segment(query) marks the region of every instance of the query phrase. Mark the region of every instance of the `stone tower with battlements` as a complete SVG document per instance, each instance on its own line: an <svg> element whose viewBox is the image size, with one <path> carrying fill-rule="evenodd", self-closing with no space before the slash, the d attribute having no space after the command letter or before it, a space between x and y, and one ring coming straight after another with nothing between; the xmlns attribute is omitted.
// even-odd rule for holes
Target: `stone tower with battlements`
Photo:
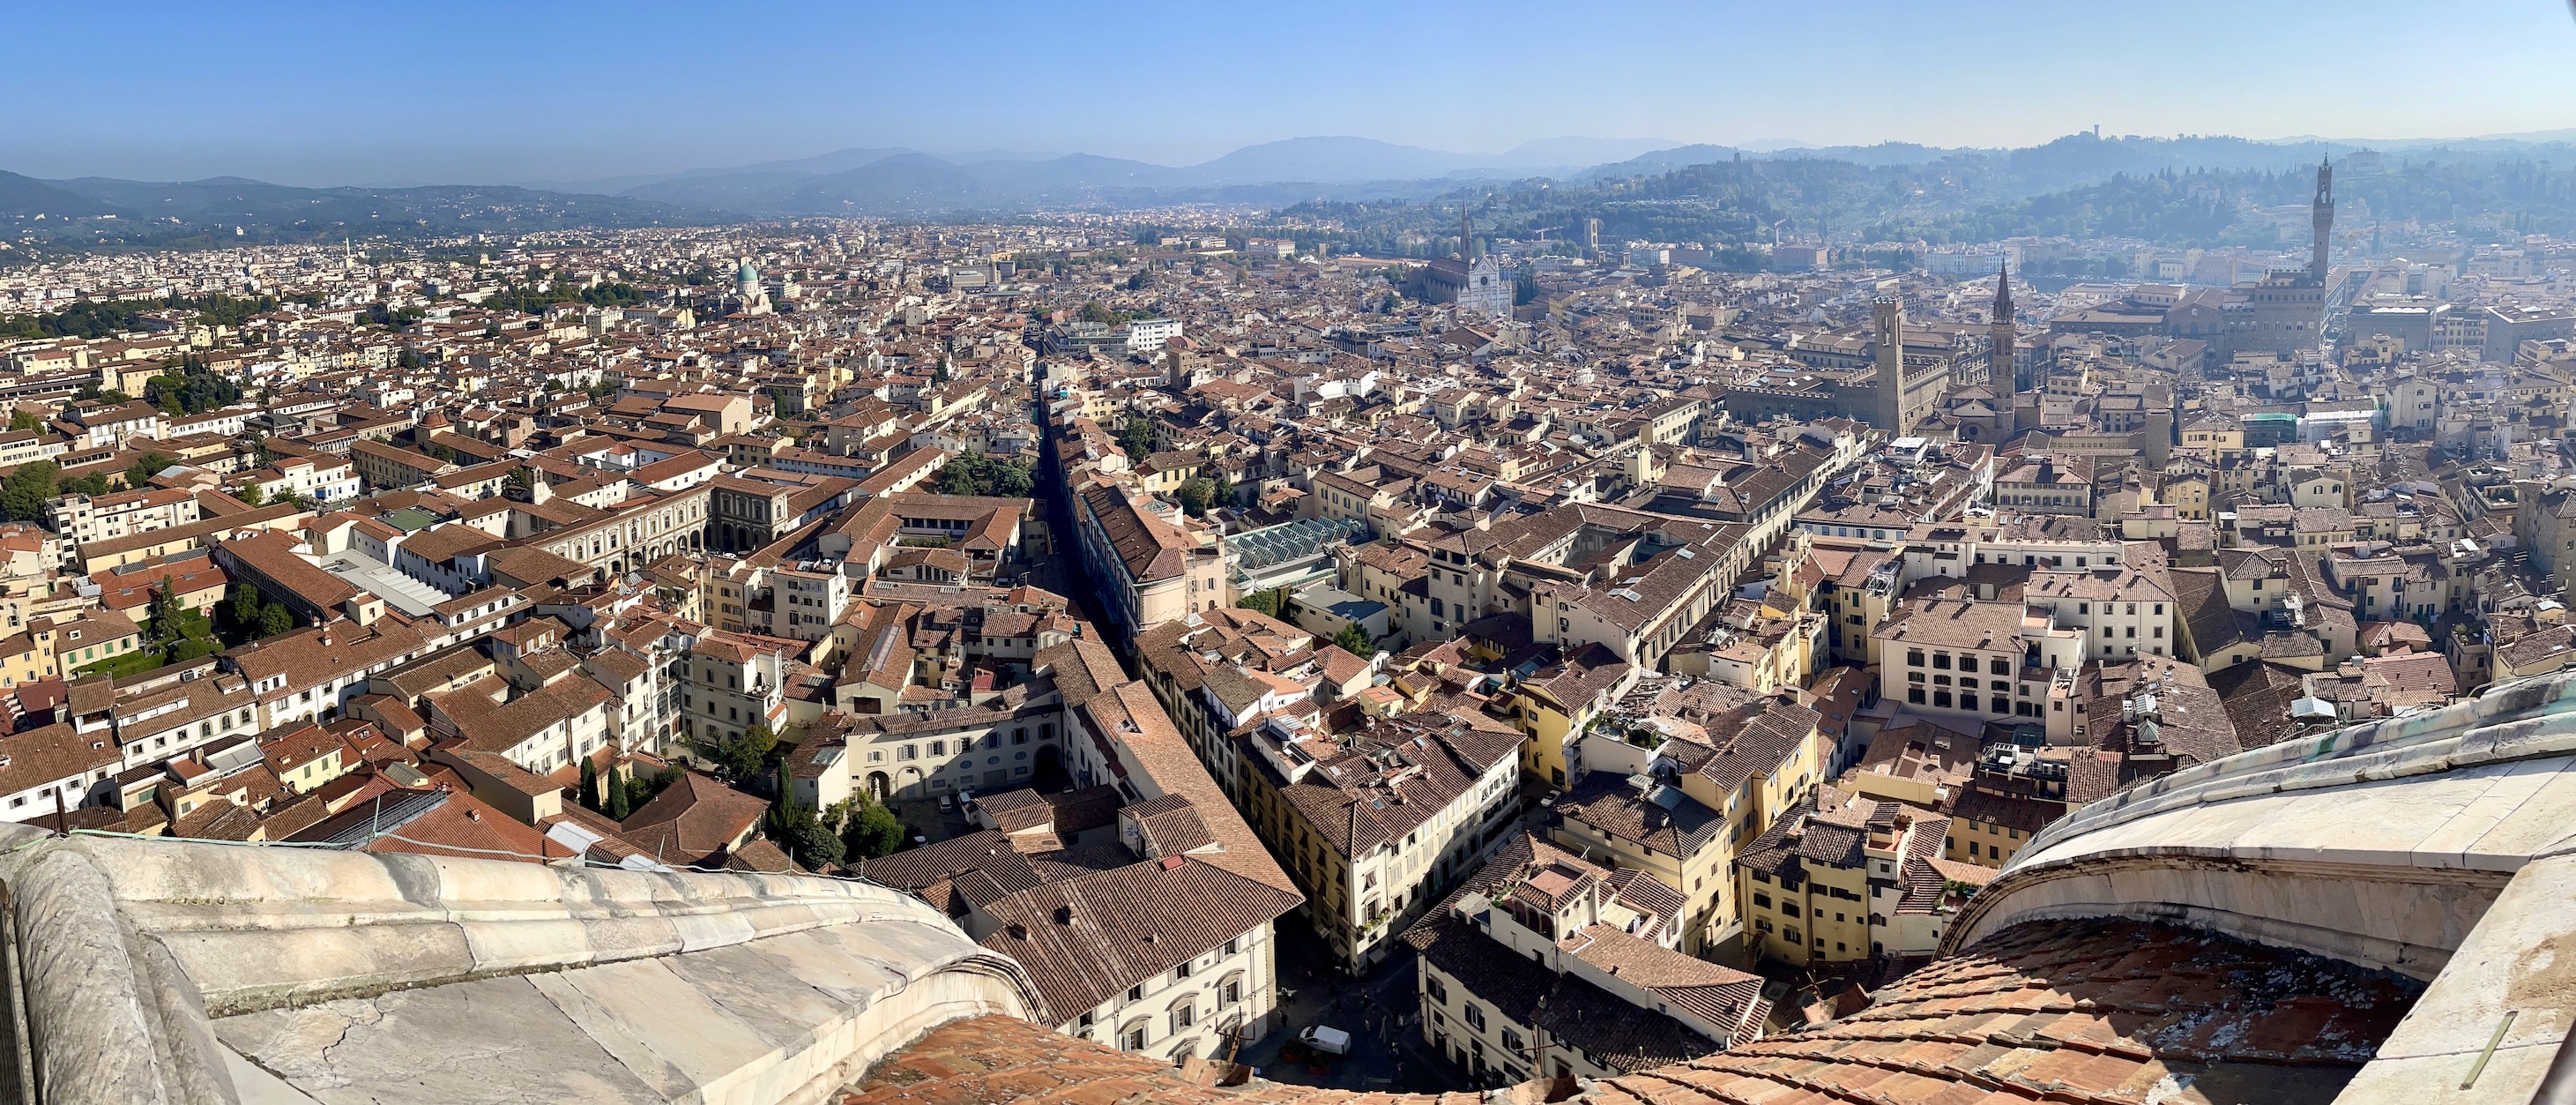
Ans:
<svg viewBox="0 0 2576 1105"><path fill-rule="evenodd" d="M2313 231L2312 254L2309 268L2311 281L2321 288L2326 284L2329 270L2329 246L2334 214L2330 159L2321 158L2312 208L2312 227Z"/></svg>
<svg viewBox="0 0 2576 1105"><path fill-rule="evenodd" d="M1873 299L1873 346L1878 385L1876 409L1870 414L1873 421L1892 436L1901 436L1906 429L1901 423L1904 315L1901 301L1891 296L1881 296Z"/></svg>

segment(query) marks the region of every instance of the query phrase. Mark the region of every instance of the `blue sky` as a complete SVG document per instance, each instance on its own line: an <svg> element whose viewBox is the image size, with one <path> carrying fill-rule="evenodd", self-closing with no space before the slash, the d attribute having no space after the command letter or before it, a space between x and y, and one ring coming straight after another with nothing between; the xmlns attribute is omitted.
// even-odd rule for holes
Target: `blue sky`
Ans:
<svg viewBox="0 0 2576 1105"><path fill-rule="evenodd" d="M2020 145L2100 124L2105 133L2374 137L2460 136L2576 127L2576 25L2566 0L2175 0L2153 5L2062 2L1536 3L1260 3L554 4L54 3L6 0L12 55L0 69L0 168L41 176L106 175L169 180L231 173L296 184L580 179L804 156L848 146L1077 151L1185 165L1255 141L1340 133L1455 150L1496 150L1555 136Z"/></svg>

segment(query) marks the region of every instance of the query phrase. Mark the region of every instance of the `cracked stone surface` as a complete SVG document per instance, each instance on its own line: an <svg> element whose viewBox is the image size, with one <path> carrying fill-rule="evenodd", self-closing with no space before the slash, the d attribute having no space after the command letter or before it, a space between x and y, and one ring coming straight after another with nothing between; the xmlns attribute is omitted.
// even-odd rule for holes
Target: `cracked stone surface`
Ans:
<svg viewBox="0 0 2576 1105"><path fill-rule="evenodd" d="M953 1007L963 1016L1016 1005L946 966L977 951L959 935L908 922L876 921L797 932L702 951L495 977L222 1017L212 1022L245 1101L283 1105L605 1101L772 1102L816 1097L841 1083L854 1053L900 1045L884 1030Z"/></svg>
<svg viewBox="0 0 2576 1105"><path fill-rule="evenodd" d="M527 977L485 979L447 986L247 1014L215 1021L218 1039L323 1105L395 1100L500 1102L627 1101L668 1099L589 1037Z"/></svg>

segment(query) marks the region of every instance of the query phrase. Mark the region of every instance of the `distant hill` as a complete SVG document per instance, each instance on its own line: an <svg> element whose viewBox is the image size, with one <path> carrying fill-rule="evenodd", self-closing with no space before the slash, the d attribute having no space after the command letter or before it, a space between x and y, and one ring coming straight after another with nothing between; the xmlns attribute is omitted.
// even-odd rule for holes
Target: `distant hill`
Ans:
<svg viewBox="0 0 2576 1105"><path fill-rule="evenodd" d="M1527 141L1499 156L1504 161L1517 164L1585 166L1633 158L1654 152L1684 146L1682 142L1657 138L1611 139L1572 136Z"/></svg>
<svg viewBox="0 0 2576 1105"><path fill-rule="evenodd" d="M0 170L0 217L27 218L42 215L52 218L85 217L108 215L130 218L135 213L115 204L67 190L37 179Z"/></svg>
<svg viewBox="0 0 2576 1105"><path fill-rule="evenodd" d="M136 248L232 241L326 240L352 236L676 225L811 215L990 215L1044 208L1109 211L1181 203L1250 204L1317 216L1348 227L1341 244L1375 253L1435 250L1466 201L1500 234L1535 233L1600 218L1609 237L1751 246L1777 231L1960 242L2016 233L2123 234L2171 242L2268 241L2264 222L2239 217L2233 204L2290 202L2320 155L2348 153L2354 143L2208 136L2103 138L2085 131L2021 149L1948 148L1903 142L1824 147L1769 141L1738 146L1572 136L1529 141L1502 153L1460 153L1349 136L1305 137L1248 146L1195 165L1173 166L1081 153L1054 155L990 149L941 157L906 147L851 147L809 157L593 182L606 191L459 185L394 188L297 188L230 176L172 183L93 178L42 180L0 172L0 220L73 248ZM2338 189L2383 216L2445 219L2482 211L2535 230L2560 224L2570 173L2546 167L2576 162L2576 149L2550 133L2388 146L2375 184L2343 177ZM2208 207L2209 186L2229 197L2225 210Z"/></svg>
<svg viewBox="0 0 2576 1105"><path fill-rule="evenodd" d="M0 213L18 233L34 233L51 248L100 249L191 248L205 245L337 240L347 237L426 237L481 232L504 234L587 227L614 228L660 225L705 225L730 219L704 209L637 198L561 193L506 186L450 185L401 188L299 188L229 176L184 182L147 182L95 177L47 182L0 171ZM115 222L87 216L115 215Z"/></svg>
<svg viewBox="0 0 2576 1105"><path fill-rule="evenodd" d="M819 175L789 171L767 171L714 176L694 176L669 178L626 189L616 194L621 196L717 210L751 212L765 209L764 199L769 193L812 179Z"/></svg>
<svg viewBox="0 0 2576 1105"><path fill-rule="evenodd" d="M803 178L764 194L763 201L774 208L806 213L941 210L975 205L990 198L990 190L965 169L922 153L891 156L848 171Z"/></svg>
<svg viewBox="0 0 2576 1105"><path fill-rule="evenodd" d="M1524 144L1505 154L1458 153L1354 137L1311 137L1249 146L1188 168L1206 183L1302 181L1331 182L1435 178L1445 176L1515 177L1572 173L1614 154L1634 155L1639 145L1654 147L1670 145L1659 140L1550 139Z"/></svg>

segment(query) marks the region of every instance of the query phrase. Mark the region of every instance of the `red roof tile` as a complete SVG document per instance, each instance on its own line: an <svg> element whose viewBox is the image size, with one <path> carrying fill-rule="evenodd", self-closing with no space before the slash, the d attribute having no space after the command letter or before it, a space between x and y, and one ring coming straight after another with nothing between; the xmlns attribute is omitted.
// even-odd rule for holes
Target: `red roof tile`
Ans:
<svg viewBox="0 0 2576 1105"><path fill-rule="evenodd" d="M2195 1084L2247 1101L2325 1102L2373 1053L2420 993L2422 984L2309 956L2159 924L2096 919L2021 924L1888 985L1868 1007L1847 1018L1796 1030L1698 1059L1582 1086L1571 1097L1534 1084L1515 1100L1688 1105L1884 1102L1890 1105L1977 1105L2047 1101L2109 1105L2168 1100ZM887 1061L846 1099L848 1105L1109 1101L1441 1104L1440 1095L1365 1094L1260 1084L1235 1089L1194 1084L1152 1057L1119 1053L1014 1018L982 1017L943 1025Z"/></svg>

